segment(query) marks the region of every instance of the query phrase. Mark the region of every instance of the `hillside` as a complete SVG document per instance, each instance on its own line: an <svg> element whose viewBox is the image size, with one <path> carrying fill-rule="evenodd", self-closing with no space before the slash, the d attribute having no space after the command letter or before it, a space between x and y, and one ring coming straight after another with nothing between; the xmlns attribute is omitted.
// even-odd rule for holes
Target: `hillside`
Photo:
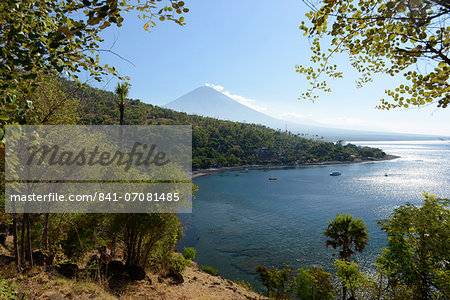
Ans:
<svg viewBox="0 0 450 300"><path fill-rule="evenodd" d="M311 137L321 137L325 140L335 142L339 140L353 141L372 140L417 140L436 139L439 137L425 135L388 132L367 131L325 127L315 124L305 124L278 119L255 110L238 102L224 94L210 87L203 86L193 90L169 103L164 107L181 112L231 121L248 123L261 124L277 130L278 129L285 130L286 128L294 134L302 134Z"/></svg>
<svg viewBox="0 0 450 300"><path fill-rule="evenodd" d="M228 120L238 122L261 124L277 129L278 128L285 128L283 121L271 117L267 115L252 109L234 100L210 87L204 86L192 90L188 93L165 105L166 108L181 112L224 120Z"/></svg>
<svg viewBox="0 0 450 300"><path fill-rule="evenodd" d="M191 124L193 128L193 169L259 164L298 164L315 162L367 160L373 158L383 158L386 154L379 149L360 147L350 144L335 143L303 138L300 134L295 134L272 129L262 125L233 122L192 115L144 103L138 100L128 100L125 112L125 125L156 125ZM65 87L72 96L80 101L79 107L82 124L98 125L103 124L118 124L118 110L113 93L89 87L79 88L72 82L66 82Z"/></svg>
<svg viewBox="0 0 450 300"><path fill-rule="evenodd" d="M166 278L156 273L148 272L145 279L134 281L126 281L120 282L120 288L107 279L96 281L91 278L85 278L81 276L76 280L72 278L67 278L55 270L50 270L42 266L36 266L26 274L18 274L12 262L13 258L9 256L12 241L8 238L8 248L0 244L0 265L2 277L0 277L0 299L108 299L112 300L117 299L165 299L169 300L176 299L251 299L255 300L267 298L236 282L224 278L219 275L211 275L200 270L194 261L191 266L187 266L183 274L184 283L180 284L174 282L170 278ZM11 298L2 298L9 294Z"/></svg>

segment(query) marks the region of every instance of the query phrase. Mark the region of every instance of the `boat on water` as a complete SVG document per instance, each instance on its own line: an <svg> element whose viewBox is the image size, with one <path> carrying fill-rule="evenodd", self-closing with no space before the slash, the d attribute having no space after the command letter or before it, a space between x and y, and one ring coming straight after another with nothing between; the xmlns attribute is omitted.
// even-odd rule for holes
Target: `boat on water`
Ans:
<svg viewBox="0 0 450 300"><path fill-rule="evenodd" d="M341 172L336 171L331 173L330 172L330 176L340 176L341 174Z"/></svg>
<svg viewBox="0 0 450 300"><path fill-rule="evenodd" d="M277 180L279 178L275 177L269 177L269 180Z"/></svg>
<svg viewBox="0 0 450 300"><path fill-rule="evenodd" d="M250 171L247 169L243 169L245 170L241 170L240 173L247 173Z"/></svg>

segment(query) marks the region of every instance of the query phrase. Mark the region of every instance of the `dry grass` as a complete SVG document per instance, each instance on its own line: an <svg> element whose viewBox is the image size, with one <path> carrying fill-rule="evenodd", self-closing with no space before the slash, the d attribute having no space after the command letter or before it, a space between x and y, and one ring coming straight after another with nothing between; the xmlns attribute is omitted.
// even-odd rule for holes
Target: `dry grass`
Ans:
<svg viewBox="0 0 450 300"><path fill-rule="evenodd" d="M36 267L25 272L17 272L13 263L6 265L0 265L0 277L12 282L21 296L25 296L26 299L48 299L52 300L75 299L121 299L125 300L146 299L188 300L195 299L204 300L223 299L268 299L243 286L219 276L214 276L200 271L195 262L183 272L184 282L176 286L170 278L162 278L158 275L148 272L147 279L136 282L118 283L112 281L108 282L100 282L89 279L67 279L62 277L56 271L50 272L43 267ZM10 249L0 246L0 254L10 255Z"/></svg>
<svg viewBox="0 0 450 300"><path fill-rule="evenodd" d="M63 299L117 299L117 297L112 296L107 290L96 282L85 280L72 280L60 277L58 275L47 272L42 268L35 268L24 274L16 274L16 276L12 278L8 278L8 281L13 281L18 290L21 295L25 295L27 299L50 299L54 300Z"/></svg>
<svg viewBox="0 0 450 300"><path fill-rule="evenodd" d="M19 295L24 295L28 299L49 299L53 300L72 299L121 299L125 300L146 299L189 300L192 299L203 299L207 300L218 299L266 299L266 298L236 283L218 276L213 276L201 271L194 265L187 268L183 275L185 282L176 286L170 278L161 278L156 274L149 274L145 280L130 283L120 287L120 294L113 294L106 283L100 283L89 280L79 280L62 278L56 273L49 272L45 271L43 267L36 267L25 273L16 273L15 276L8 278L7 281L13 282L19 292ZM2 266L0 273L4 276Z"/></svg>

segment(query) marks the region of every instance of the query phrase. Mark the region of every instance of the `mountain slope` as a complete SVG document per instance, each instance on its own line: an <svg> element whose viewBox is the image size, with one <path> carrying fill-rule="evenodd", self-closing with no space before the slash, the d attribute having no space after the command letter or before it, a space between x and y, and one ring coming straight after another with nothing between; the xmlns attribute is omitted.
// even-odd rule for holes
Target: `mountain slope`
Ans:
<svg viewBox="0 0 450 300"><path fill-rule="evenodd" d="M171 102L164 107L190 114L195 114L203 116L239 122L243 122L268 125L272 127L282 124L282 121L271 117L259 112L239 103L236 101L212 88L205 86L195 89Z"/></svg>
<svg viewBox="0 0 450 300"><path fill-rule="evenodd" d="M281 120L267 115L252 109L234 100L210 87L204 86L195 89L188 93L167 104L165 107L177 111L225 120L248 123L261 124L275 129L288 130L296 134L300 133L310 137L324 137L324 139L334 141L341 140L396 140L427 139L436 139L437 137L415 134L408 134L388 132L363 131L305 125Z"/></svg>

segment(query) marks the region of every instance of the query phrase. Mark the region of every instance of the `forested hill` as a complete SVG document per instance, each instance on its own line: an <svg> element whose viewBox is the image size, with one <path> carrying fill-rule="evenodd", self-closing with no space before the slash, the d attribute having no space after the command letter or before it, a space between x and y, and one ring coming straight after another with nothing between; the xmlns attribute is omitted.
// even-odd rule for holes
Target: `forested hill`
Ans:
<svg viewBox="0 0 450 300"><path fill-rule="evenodd" d="M197 116L179 112L144 103L138 100L128 100L126 105L124 122L128 125L156 125L191 124L193 128L193 169L216 167L258 164L287 164L330 161L349 161L385 157L385 153L379 149L364 147L360 147L350 144L344 145L336 143L307 139L289 132L281 132L261 125L232 122ZM79 109L82 124L98 125L105 124L118 124L119 112L113 93L91 87L79 88L72 82L64 82L65 89L72 97L79 100Z"/></svg>

